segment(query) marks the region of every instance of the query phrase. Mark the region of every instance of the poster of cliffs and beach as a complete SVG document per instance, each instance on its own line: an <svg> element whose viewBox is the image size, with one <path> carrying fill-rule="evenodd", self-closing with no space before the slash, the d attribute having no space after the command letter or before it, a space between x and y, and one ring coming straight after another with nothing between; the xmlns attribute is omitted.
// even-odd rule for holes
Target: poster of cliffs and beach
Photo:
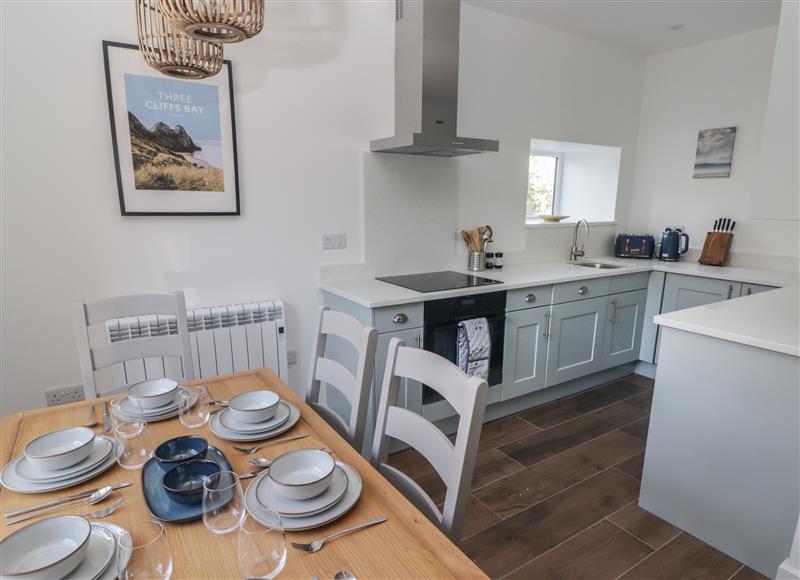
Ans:
<svg viewBox="0 0 800 580"><path fill-rule="evenodd" d="M223 192L225 187L218 87L212 85L166 78L125 73L124 78L135 189L140 190Z"/></svg>

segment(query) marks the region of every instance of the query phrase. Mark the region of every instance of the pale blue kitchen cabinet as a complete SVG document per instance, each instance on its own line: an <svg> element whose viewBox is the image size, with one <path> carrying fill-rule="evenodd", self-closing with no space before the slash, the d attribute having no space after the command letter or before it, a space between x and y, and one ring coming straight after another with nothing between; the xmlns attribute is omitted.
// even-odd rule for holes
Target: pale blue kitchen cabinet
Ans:
<svg viewBox="0 0 800 580"><path fill-rule="evenodd" d="M603 368L609 368L637 360L639 356L644 318L644 313L647 300L647 289L630 292L626 292L609 296L607 306L607 321L603 346Z"/></svg>
<svg viewBox="0 0 800 580"><path fill-rule="evenodd" d="M668 274L666 279L661 310L661 314L694 307L739 297L742 286L741 282L675 274Z"/></svg>
<svg viewBox="0 0 800 580"><path fill-rule="evenodd" d="M747 283L743 283L741 291L741 296L747 296L775 289L775 287L771 286L757 284Z"/></svg>
<svg viewBox="0 0 800 580"><path fill-rule="evenodd" d="M607 295L553 306L550 324L547 375L546 383L548 387L601 370L603 362L603 344L607 319Z"/></svg>
<svg viewBox="0 0 800 580"><path fill-rule="evenodd" d="M506 400L545 388L547 358L548 328L550 306L515 311L506 313L503 370L503 382L500 400Z"/></svg>

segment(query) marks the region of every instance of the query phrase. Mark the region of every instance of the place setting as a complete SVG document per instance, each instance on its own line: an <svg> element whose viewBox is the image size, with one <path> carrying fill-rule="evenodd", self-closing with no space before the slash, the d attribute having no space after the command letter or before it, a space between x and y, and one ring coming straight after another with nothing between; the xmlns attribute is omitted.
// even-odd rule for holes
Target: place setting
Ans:
<svg viewBox="0 0 800 580"><path fill-rule="evenodd" d="M214 413L209 423L210 430L221 439L234 442L250 442L272 438L289 431L300 419L300 411L297 406L273 392L265 390L244 392L234 397L228 402L217 401L218 404L228 403L219 411Z"/></svg>
<svg viewBox="0 0 800 580"><path fill-rule="evenodd" d="M140 420L151 422L165 420L179 415L182 409L190 409L197 403L207 406L209 402L207 392L204 388L180 386L176 381L170 379L163 378L143 381L130 386L127 391L127 395L118 400L118 414L120 418L133 421Z"/></svg>

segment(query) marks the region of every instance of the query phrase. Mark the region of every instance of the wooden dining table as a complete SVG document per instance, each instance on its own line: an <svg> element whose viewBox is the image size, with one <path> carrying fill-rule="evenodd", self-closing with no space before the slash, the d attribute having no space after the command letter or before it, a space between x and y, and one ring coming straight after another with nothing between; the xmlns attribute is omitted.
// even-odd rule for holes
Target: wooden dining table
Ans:
<svg viewBox="0 0 800 580"><path fill-rule="evenodd" d="M206 385L213 399L229 399L242 391L270 389L299 407L301 416L297 424L279 438L308 432L309 437L264 448L258 455L273 458L293 449L328 447L335 457L353 466L363 479L363 491L356 505L345 515L334 522L310 531L286 533L288 557L281 577L330 579L339 571L348 571L358 578L486 578L482 571L295 393L289 386L268 369L258 369L229 375L184 383ZM219 536L206 531L202 520L179 524L166 523L166 532L173 559L173 578L240 578L235 532ZM41 494L20 494L4 488L0 493L0 508L3 513L86 489L129 481L131 486L113 493L125 500L121 508L104 520L126 527L138 522L152 519L142 494L141 470L128 471L116 465L99 476L71 489ZM99 419L99 401L95 400L10 414L0 422L0 459L4 465L21 453L28 442L47 431L86 424L89 406L96 406ZM199 434L224 453L237 472L244 473L253 469L248 463L249 456L235 450L232 444L213 435L207 425L197 429L184 428L177 417L148 424L155 444L182 434ZM292 541L307 542L379 516L387 516L388 522L333 540L318 553L305 553L287 544ZM21 527L1 524L0 539ZM87 507L82 504L58 513L82 513ZM243 480L243 485L249 485L252 480Z"/></svg>

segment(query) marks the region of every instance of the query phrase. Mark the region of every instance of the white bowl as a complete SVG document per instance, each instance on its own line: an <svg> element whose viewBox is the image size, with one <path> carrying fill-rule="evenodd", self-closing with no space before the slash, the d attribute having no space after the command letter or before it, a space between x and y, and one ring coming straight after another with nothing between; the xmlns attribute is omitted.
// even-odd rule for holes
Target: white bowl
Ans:
<svg viewBox="0 0 800 580"><path fill-rule="evenodd" d="M329 453L316 449L302 449L283 454L274 460L269 468L269 476L280 494L290 499L301 500L312 498L324 492L330 484L335 468L335 460Z"/></svg>
<svg viewBox="0 0 800 580"><path fill-rule="evenodd" d="M276 393L269 391L250 391L237 395L231 399L229 405L230 412L233 418L246 423L258 423L266 421L270 419L274 416L281 398Z"/></svg>
<svg viewBox="0 0 800 580"><path fill-rule="evenodd" d="M73 571L83 560L88 549L91 532L91 524L83 517L67 515L40 520L8 535L0 544L0 577L19 578L30 580L61 578Z"/></svg>
<svg viewBox="0 0 800 580"><path fill-rule="evenodd" d="M24 449L24 455L31 464L46 470L56 470L69 467L87 458L90 454L95 437L95 433L91 429L84 427L74 427L51 432L41 436L28 443Z"/></svg>
<svg viewBox="0 0 800 580"><path fill-rule="evenodd" d="M144 409L154 409L168 404L174 400L178 387L178 383L170 379L163 378L159 379L147 380L130 386L128 390L128 397Z"/></svg>

